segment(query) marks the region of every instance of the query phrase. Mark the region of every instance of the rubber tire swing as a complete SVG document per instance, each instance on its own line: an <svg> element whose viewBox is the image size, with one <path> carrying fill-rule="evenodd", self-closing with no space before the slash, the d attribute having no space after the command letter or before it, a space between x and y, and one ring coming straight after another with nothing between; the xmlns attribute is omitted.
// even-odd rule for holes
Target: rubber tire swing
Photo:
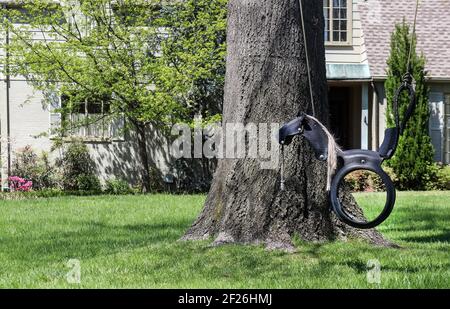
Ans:
<svg viewBox="0 0 450 309"><path fill-rule="evenodd" d="M343 165L337 172L332 181L330 195L331 202L333 211L339 219L346 224L352 227L360 229L371 229L376 227L385 221L391 214L395 205L396 199L396 192L395 187L390 177L386 174L382 168L383 161L391 159L395 153L397 148L400 136L404 131L406 124L414 112L417 103L414 89L412 85L413 81L411 62L412 48L412 43L408 59L408 72L404 75L403 82L396 94L395 101L396 127L387 129L385 135L385 139L378 152L366 150L352 150L340 152L338 156L343 159ZM383 210L378 217L371 221L358 221L346 212L339 197L339 192L345 177L356 170L364 170L371 171L380 176L386 188L387 192L386 202ZM300 111L297 118L286 124L280 129L279 136L279 141L283 148L291 143L293 138L298 135L303 135L310 143L316 154L316 158L322 161L326 160L326 155L330 150L328 146L330 136L326 132L326 128L319 123L315 114L314 101L314 96L312 86L305 27L302 4L302 0L298 0L303 32L304 46L306 53L306 60L308 71L308 78L311 100L306 108L307 111L311 104L313 111L313 118ZM398 109L398 103L401 93L405 91L409 93L410 103L402 123L401 124ZM416 30L416 26L419 4L419 0L417 0L415 14L413 30L411 40L413 41ZM281 174L281 184L280 188L284 191L284 161L282 161ZM304 122L309 120L313 124L308 126L309 130L305 130L305 126Z"/></svg>
<svg viewBox="0 0 450 309"><path fill-rule="evenodd" d="M360 229L371 229L376 227L383 223L392 213L396 199L396 192L395 187L391 179L381 168L365 166L363 169L373 172L380 176L386 188L386 193L387 195L385 205L383 210L377 218L369 222L358 221L345 211L344 207L343 207L339 197L339 190L346 176L357 170L361 170L361 166L355 165L350 165L342 168L336 175L333 180L330 194L331 196L332 208L339 219L346 224L352 227Z"/></svg>

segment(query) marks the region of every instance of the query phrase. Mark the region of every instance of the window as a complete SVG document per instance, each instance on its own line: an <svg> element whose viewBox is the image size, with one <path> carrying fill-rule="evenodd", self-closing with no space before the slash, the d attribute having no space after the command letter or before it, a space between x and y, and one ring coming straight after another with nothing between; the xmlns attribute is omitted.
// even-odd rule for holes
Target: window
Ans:
<svg viewBox="0 0 450 309"><path fill-rule="evenodd" d="M352 6L352 0L323 0L323 6L325 21L325 43L328 45L351 45L352 26L351 22Z"/></svg>
<svg viewBox="0 0 450 309"><path fill-rule="evenodd" d="M54 100L50 107L51 111L50 117L52 134L58 133L64 137L76 137L88 141L100 141L123 140L124 122L123 117L112 116L110 112L111 106L108 99L100 100L84 100L84 102L76 103L70 102L68 96L63 96L58 100Z"/></svg>

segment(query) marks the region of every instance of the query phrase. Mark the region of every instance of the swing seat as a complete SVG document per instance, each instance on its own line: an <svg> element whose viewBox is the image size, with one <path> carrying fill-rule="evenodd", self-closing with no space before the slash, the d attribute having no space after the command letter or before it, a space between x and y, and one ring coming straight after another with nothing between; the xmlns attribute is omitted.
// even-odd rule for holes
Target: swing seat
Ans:
<svg viewBox="0 0 450 309"><path fill-rule="evenodd" d="M343 159L345 165L357 165L362 168L366 168L369 166L376 168L380 166L383 160L379 153L369 150L365 150L355 149L353 150L344 151L338 155Z"/></svg>

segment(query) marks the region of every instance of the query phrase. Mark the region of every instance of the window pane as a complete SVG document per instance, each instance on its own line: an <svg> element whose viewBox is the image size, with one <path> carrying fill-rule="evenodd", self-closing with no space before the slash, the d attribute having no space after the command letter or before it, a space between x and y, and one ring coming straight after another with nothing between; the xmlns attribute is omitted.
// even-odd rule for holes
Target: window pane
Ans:
<svg viewBox="0 0 450 309"><path fill-rule="evenodd" d="M346 19L347 17L347 10L345 9L341 9L340 12L340 18L342 19Z"/></svg>
<svg viewBox="0 0 450 309"><path fill-rule="evenodd" d="M340 11L339 9L333 8L333 19L338 19L340 15Z"/></svg>
<svg viewBox="0 0 450 309"><path fill-rule="evenodd" d="M333 20L333 29L334 31L338 31L339 29L339 20Z"/></svg>
<svg viewBox="0 0 450 309"><path fill-rule="evenodd" d="M73 103L72 109L72 113L77 114L85 114L85 103Z"/></svg>
<svg viewBox="0 0 450 309"><path fill-rule="evenodd" d="M105 114L109 113L110 109L110 105L108 103L104 103L102 108L102 103L100 102L98 103L89 103L88 106L88 113L91 114Z"/></svg>
<svg viewBox="0 0 450 309"><path fill-rule="evenodd" d="M329 3L330 5L329 1L331 0L323 0L323 6L325 7L329 7Z"/></svg>
<svg viewBox="0 0 450 309"><path fill-rule="evenodd" d="M324 36L325 42L329 42L330 40L330 17L331 19L330 12L330 8L326 7L324 7L325 26L325 31ZM325 0L324 1L324 5L325 3L329 4L329 0L325 1Z"/></svg>
<svg viewBox="0 0 450 309"><path fill-rule="evenodd" d="M341 32L341 42L346 42L347 40L347 32Z"/></svg>
<svg viewBox="0 0 450 309"><path fill-rule="evenodd" d="M333 7L339 7L340 1L341 0L333 0Z"/></svg>
<svg viewBox="0 0 450 309"><path fill-rule="evenodd" d="M88 113L91 114L102 114L102 107L101 103L91 103L89 104L88 105Z"/></svg>
<svg viewBox="0 0 450 309"><path fill-rule="evenodd" d="M334 41L338 42L339 40L339 31L333 31L333 41Z"/></svg>
<svg viewBox="0 0 450 309"><path fill-rule="evenodd" d="M347 21L343 20L341 20L340 23L340 30L342 31L346 31L347 29Z"/></svg>
<svg viewBox="0 0 450 309"><path fill-rule="evenodd" d="M110 113L111 107L110 103L108 102L104 102L103 107L103 113L106 114Z"/></svg>

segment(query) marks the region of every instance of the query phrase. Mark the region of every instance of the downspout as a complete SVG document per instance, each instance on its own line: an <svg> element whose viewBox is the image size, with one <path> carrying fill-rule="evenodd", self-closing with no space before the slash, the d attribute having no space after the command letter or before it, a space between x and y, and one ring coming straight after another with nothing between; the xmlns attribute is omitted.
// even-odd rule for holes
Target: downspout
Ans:
<svg viewBox="0 0 450 309"><path fill-rule="evenodd" d="M7 133L6 131L7 154L7 177L11 177L11 147L10 138L11 134L10 117L10 55L9 51L10 41L10 35L8 27L6 30L6 71L5 81L6 83L6 127ZM7 9L5 4L3 9Z"/></svg>
<svg viewBox="0 0 450 309"><path fill-rule="evenodd" d="M374 80L372 78L371 83L371 85L374 92L374 95L372 104L373 104L375 108L374 112L375 126L375 141L376 149L373 149L377 151L378 151L380 146L380 113L379 100L380 98L378 89L375 84Z"/></svg>

